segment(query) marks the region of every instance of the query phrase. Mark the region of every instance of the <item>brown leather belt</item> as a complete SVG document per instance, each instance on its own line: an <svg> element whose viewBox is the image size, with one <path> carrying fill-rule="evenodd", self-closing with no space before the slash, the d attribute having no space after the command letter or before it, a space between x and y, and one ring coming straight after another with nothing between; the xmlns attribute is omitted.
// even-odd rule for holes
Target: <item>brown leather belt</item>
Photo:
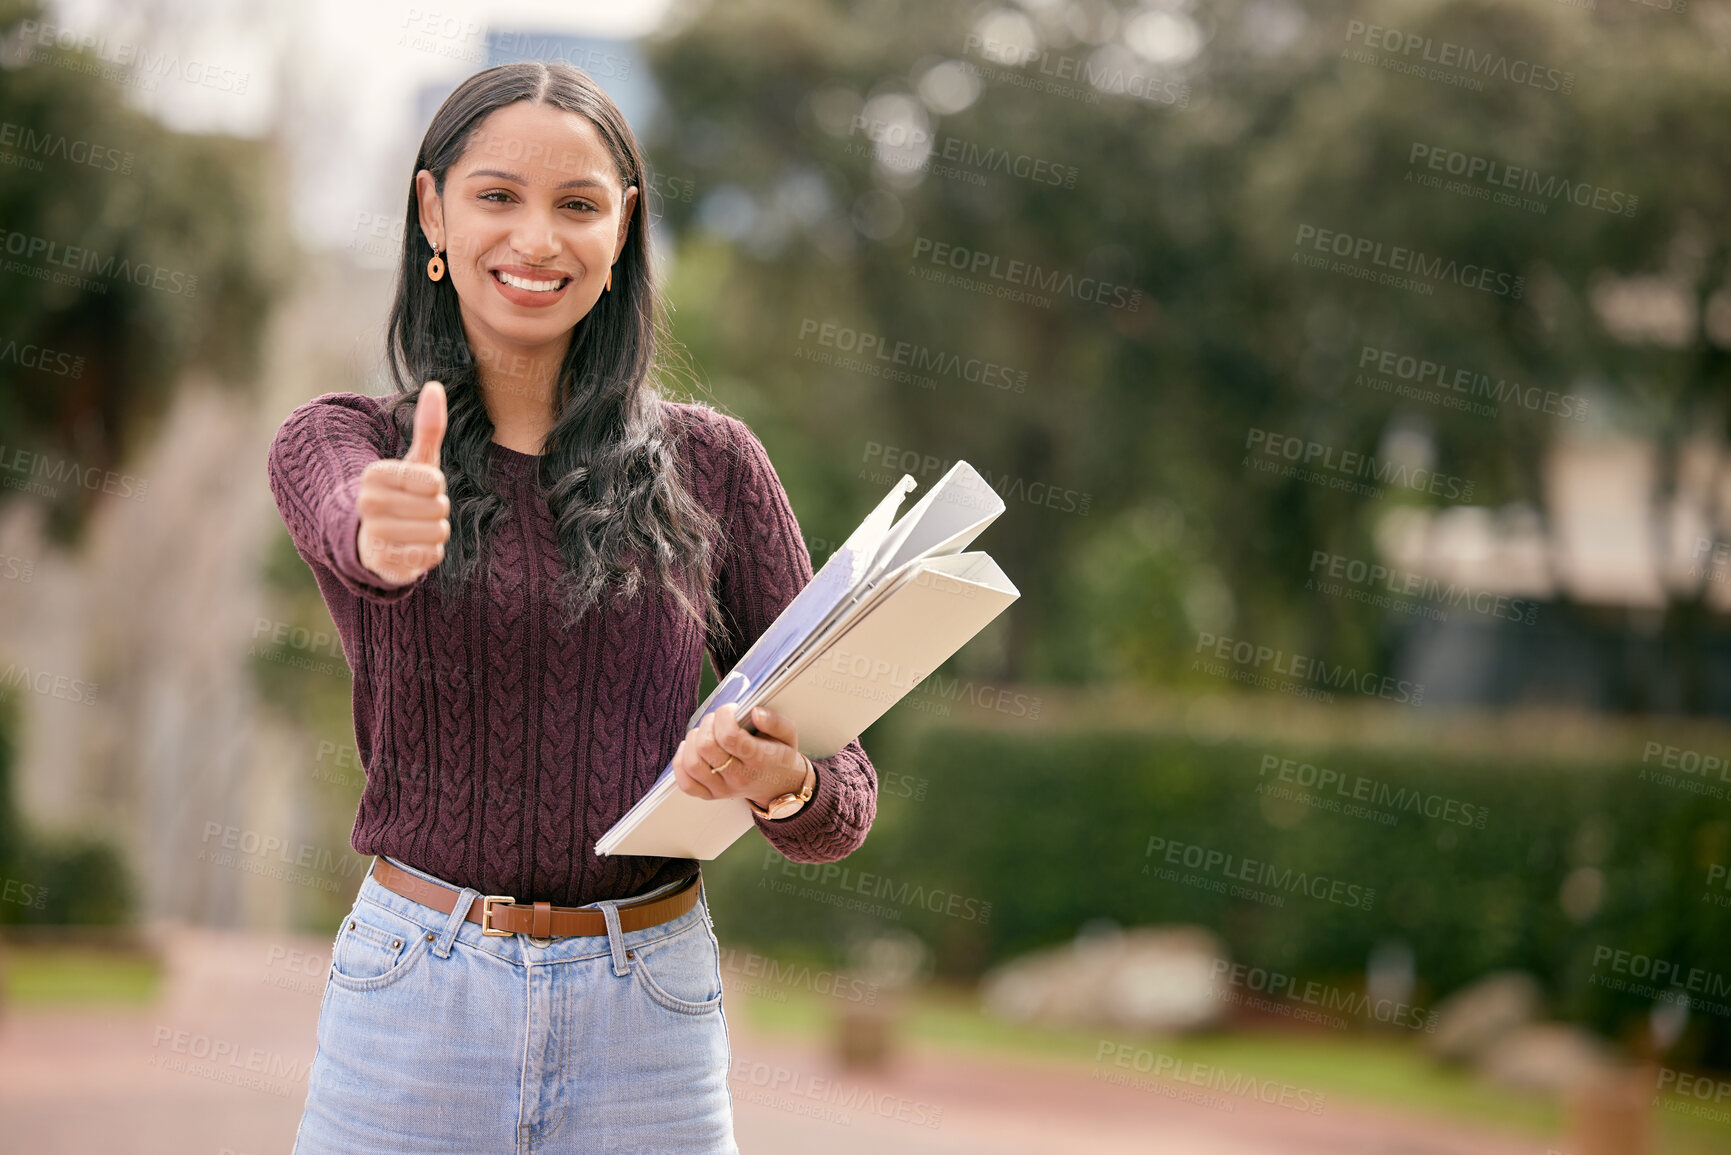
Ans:
<svg viewBox="0 0 1731 1155"><path fill-rule="evenodd" d="M467 921L480 924L484 935L495 936L522 934L538 938L577 936L607 936L608 930L601 910L554 906L546 902L518 903L510 896L488 895L475 897L465 915ZM390 891L446 914L454 909L459 891L395 867L382 856L375 857L371 876ZM669 894L617 908L622 932L644 929L668 921L692 909L698 899L698 875L693 875L684 886Z"/></svg>

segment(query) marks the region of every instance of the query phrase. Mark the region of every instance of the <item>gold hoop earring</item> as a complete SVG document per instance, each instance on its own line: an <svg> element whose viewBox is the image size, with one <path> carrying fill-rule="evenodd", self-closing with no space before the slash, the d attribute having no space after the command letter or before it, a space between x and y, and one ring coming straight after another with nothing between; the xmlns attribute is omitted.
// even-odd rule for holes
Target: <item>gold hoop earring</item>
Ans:
<svg viewBox="0 0 1731 1155"><path fill-rule="evenodd" d="M427 272L429 279L436 282L443 278L445 271L445 264L439 255L439 251L435 250L434 256L428 261Z"/></svg>
<svg viewBox="0 0 1731 1155"><path fill-rule="evenodd" d="M605 286L605 291L610 291L612 286L612 267L610 266Z"/></svg>

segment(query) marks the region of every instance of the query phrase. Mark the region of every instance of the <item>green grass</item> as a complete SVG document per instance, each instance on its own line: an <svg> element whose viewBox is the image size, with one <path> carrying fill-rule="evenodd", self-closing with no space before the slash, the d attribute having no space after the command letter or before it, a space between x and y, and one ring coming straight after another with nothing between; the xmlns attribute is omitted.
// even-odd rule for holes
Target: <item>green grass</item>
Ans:
<svg viewBox="0 0 1731 1155"><path fill-rule="evenodd" d="M1347 1101L1386 1106L1454 1122L1465 1122L1542 1139L1561 1137L1567 1124L1561 1105L1545 1097L1519 1094L1492 1086L1470 1074L1439 1067L1407 1039L1349 1033L1226 1035L1162 1038L1117 1031L1046 1027L1004 1022L982 1014L968 991L931 989L908 1003L896 1037L949 1051L1003 1057L1015 1056L1088 1074L1097 1072L1146 1079L1159 1077L1099 1058L1104 1044L1121 1044L1186 1063L1205 1063L1234 1075L1284 1083L1326 1096L1326 1103ZM759 1030L820 1039L834 1034L834 1015L848 1004L789 988L773 998L747 992L744 999L747 1022ZM1657 1113L1658 1155L1713 1155L1731 1150L1731 1126L1679 1114L1688 1101L1670 1095Z"/></svg>
<svg viewBox="0 0 1731 1155"><path fill-rule="evenodd" d="M148 957L120 953L72 949L29 949L10 947L0 963L6 1002L16 1006L81 1004L147 1003L155 997L161 976L161 965Z"/></svg>

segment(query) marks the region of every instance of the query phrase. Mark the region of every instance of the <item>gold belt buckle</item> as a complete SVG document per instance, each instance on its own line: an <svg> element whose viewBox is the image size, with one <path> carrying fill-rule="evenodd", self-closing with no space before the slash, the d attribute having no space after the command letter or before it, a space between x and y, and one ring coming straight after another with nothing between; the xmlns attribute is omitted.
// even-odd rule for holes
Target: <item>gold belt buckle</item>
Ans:
<svg viewBox="0 0 1731 1155"><path fill-rule="evenodd" d="M483 935L501 937L513 935L517 932L505 929L493 929L491 925L492 905L496 902L514 903L514 897L506 895L484 895L482 899L483 907L482 911L481 926Z"/></svg>

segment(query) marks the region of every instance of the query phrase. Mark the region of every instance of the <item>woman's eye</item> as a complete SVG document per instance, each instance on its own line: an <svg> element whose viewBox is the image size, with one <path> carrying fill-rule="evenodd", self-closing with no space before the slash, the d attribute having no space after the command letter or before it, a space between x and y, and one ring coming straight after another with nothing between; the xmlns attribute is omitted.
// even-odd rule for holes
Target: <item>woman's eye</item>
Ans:
<svg viewBox="0 0 1731 1155"><path fill-rule="evenodd" d="M563 207L570 208L577 208L589 211L598 211L594 205L586 201L578 200L574 200L566 203Z"/></svg>
<svg viewBox="0 0 1731 1155"><path fill-rule="evenodd" d="M497 190L481 193L478 199L489 200L496 198L500 198L499 200L495 200L494 203L501 203L509 198L509 194Z"/></svg>

